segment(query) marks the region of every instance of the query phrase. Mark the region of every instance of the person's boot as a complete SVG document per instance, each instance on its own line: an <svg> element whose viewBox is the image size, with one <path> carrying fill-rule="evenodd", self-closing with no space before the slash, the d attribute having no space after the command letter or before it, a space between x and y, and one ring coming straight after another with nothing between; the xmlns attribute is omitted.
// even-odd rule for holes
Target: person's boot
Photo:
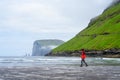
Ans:
<svg viewBox="0 0 120 80"><path fill-rule="evenodd" d="M86 68L88 66L86 63Z"/></svg>
<svg viewBox="0 0 120 80"><path fill-rule="evenodd" d="M79 66L82 67L82 65Z"/></svg>

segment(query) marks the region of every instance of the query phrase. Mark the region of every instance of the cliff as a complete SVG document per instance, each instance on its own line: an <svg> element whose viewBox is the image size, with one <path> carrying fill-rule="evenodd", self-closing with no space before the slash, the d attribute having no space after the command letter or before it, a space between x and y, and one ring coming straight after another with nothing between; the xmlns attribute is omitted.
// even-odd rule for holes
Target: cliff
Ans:
<svg viewBox="0 0 120 80"><path fill-rule="evenodd" d="M64 43L64 41L60 40L53 40L50 39L46 40L36 40L33 45L32 56L43 56L47 54L53 49L58 46Z"/></svg>

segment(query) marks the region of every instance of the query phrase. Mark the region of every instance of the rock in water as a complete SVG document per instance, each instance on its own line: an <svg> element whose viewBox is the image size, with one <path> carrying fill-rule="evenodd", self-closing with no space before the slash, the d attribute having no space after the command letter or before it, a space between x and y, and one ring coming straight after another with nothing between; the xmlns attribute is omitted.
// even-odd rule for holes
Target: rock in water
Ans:
<svg viewBox="0 0 120 80"><path fill-rule="evenodd" d="M47 40L36 40L33 45L32 56L43 56L49 53L50 51L63 43L64 43L64 41L60 40L53 39L55 40L51 39L53 40L49 39Z"/></svg>

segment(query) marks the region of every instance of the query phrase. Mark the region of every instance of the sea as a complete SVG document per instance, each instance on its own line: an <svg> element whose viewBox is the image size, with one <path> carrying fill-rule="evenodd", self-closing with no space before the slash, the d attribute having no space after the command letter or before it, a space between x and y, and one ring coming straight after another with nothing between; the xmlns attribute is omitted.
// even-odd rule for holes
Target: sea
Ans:
<svg viewBox="0 0 120 80"><path fill-rule="evenodd" d="M44 66L59 65L64 65L79 66L81 62L81 61L80 57L56 57L46 56L48 57L44 56L3 56L5 57L1 56L0 59L0 67L35 67ZM94 66L105 65L103 66L108 65L120 65L120 58L104 58L100 57L94 58L96 57L88 57L90 58L86 58L86 62L87 62L89 66Z"/></svg>

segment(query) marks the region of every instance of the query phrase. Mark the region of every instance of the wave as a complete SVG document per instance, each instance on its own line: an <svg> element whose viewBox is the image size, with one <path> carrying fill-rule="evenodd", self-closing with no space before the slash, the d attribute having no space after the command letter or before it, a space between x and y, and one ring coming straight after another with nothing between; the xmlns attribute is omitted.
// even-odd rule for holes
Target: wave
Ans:
<svg viewBox="0 0 120 80"><path fill-rule="evenodd" d="M59 65L57 64L61 65L63 64L66 65L64 64L69 65L80 65L81 61L82 60L78 57L0 57L0 66L31 66L35 67L33 66L49 65ZM87 58L86 61L88 64L93 65L102 65L100 64L105 65L107 65L110 64L108 65L113 64L111 65L116 64L120 64L120 59L118 58Z"/></svg>

